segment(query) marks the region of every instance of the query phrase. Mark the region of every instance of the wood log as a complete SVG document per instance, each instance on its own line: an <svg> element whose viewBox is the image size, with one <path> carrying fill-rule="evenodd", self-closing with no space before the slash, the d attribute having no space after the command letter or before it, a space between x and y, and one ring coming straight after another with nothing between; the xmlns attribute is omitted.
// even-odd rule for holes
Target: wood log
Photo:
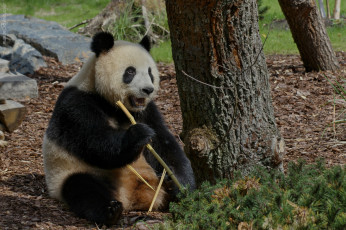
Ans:
<svg viewBox="0 0 346 230"><path fill-rule="evenodd" d="M3 147L7 146L9 144L7 143L9 142L5 141L5 137L3 132L1 130L0 133L0 148Z"/></svg>
<svg viewBox="0 0 346 230"><path fill-rule="evenodd" d="M25 116L26 112L25 106L19 103L12 100L6 100L1 102L3 103L1 104L0 105L0 123L4 126L6 131L11 132L15 130L21 123L23 120Z"/></svg>

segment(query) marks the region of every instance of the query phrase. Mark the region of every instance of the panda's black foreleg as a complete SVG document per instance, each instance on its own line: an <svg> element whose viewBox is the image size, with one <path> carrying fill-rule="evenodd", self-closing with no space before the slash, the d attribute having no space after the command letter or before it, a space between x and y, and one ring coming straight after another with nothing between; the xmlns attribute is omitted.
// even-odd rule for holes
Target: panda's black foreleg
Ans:
<svg viewBox="0 0 346 230"><path fill-rule="evenodd" d="M100 179L92 175L84 173L78 173L70 176L65 182L63 186L62 193L63 198L70 208L77 216L99 224L111 225L116 223L121 216L123 208L121 202L117 201L113 198L112 191L108 184Z"/></svg>

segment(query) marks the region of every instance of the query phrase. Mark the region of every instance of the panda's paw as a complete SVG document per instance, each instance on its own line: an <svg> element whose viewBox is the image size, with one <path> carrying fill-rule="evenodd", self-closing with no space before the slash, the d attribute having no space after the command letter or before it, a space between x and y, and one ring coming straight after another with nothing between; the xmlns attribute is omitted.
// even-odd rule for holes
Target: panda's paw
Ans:
<svg viewBox="0 0 346 230"><path fill-rule="evenodd" d="M136 148L141 148L145 145L150 142L151 139L155 134L154 130L147 125L145 124L138 123L130 127L128 130L130 136L129 138Z"/></svg>
<svg viewBox="0 0 346 230"><path fill-rule="evenodd" d="M121 216L123 211L123 207L121 202L114 200L112 200L107 208L108 210L108 220L106 224L108 225L112 225L117 223Z"/></svg>

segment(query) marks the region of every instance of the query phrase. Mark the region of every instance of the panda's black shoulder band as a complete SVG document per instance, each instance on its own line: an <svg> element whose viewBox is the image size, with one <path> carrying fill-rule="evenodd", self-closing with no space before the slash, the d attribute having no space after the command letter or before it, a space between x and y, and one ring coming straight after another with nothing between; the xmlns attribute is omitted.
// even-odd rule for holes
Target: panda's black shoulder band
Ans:
<svg viewBox="0 0 346 230"><path fill-rule="evenodd" d="M108 32L99 32L93 36L91 44L91 50L95 53L97 57L103 52L106 52L112 48L114 44L114 39L112 34Z"/></svg>
<svg viewBox="0 0 346 230"><path fill-rule="evenodd" d="M151 44L149 36L145 35L139 43L139 44L149 52L151 48Z"/></svg>

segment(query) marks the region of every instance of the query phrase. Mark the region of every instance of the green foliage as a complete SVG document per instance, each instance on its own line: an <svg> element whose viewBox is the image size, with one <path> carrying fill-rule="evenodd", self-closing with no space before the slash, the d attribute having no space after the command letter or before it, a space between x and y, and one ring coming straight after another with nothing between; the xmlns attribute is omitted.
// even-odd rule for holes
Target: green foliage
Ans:
<svg viewBox="0 0 346 230"><path fill-rule="evenodd" d="M307 165L304 161L290 164L287 175L278 172L268 171L263 168L258 168L250 175L244 178L239 174L232 180L223 180L212 186L207 182L203 183L199 189L191 193L186 191L182 193L178 203L171 203L170 208L172 215L171 219L165 223L164 229L236 229L240 226L248 229L346 229L346 183L345 168L338 166L331 169L325 169L322 162L312 165Z"/></svg>
<svg viewBox="0 0 346 230"><path fill-rule="evenodd" d="M263 6L263 1L261 0L257 0L258 9L259 19L261 20L265 19L264 18L265 13L269 10L270 7L267 6Z"/></svg>
<svg viewBox="0 0 346 230"><path fill-rule="evenodd" d="M135 1L132 0L127 2L127 4L122 14L118 16L114 22L108 29L109 32L111 32L116 40L124 40L136 42L140 40L144 35L148 33L147 29L146 29L142 11L142 6ZM168 29L168 22L166 13L165 8L160 8L160 6L152 6L151 9L147 9L148 19L148 23L150 23L151 36L157 43L161 39L167 39L169 34ZM153 4L157 1L154 1Z"/></svg>
<svg viewBox="0 0 346 230"><path fill-rule="evenodd" d="M146 31L144 24L144 21L141 12L141 8L135 5L133 0L129 1L125 8L123 13L116 18L116 19L110 28L108 28L109 32L111 32L116 40L138 41L142 38Z"/></svg>

